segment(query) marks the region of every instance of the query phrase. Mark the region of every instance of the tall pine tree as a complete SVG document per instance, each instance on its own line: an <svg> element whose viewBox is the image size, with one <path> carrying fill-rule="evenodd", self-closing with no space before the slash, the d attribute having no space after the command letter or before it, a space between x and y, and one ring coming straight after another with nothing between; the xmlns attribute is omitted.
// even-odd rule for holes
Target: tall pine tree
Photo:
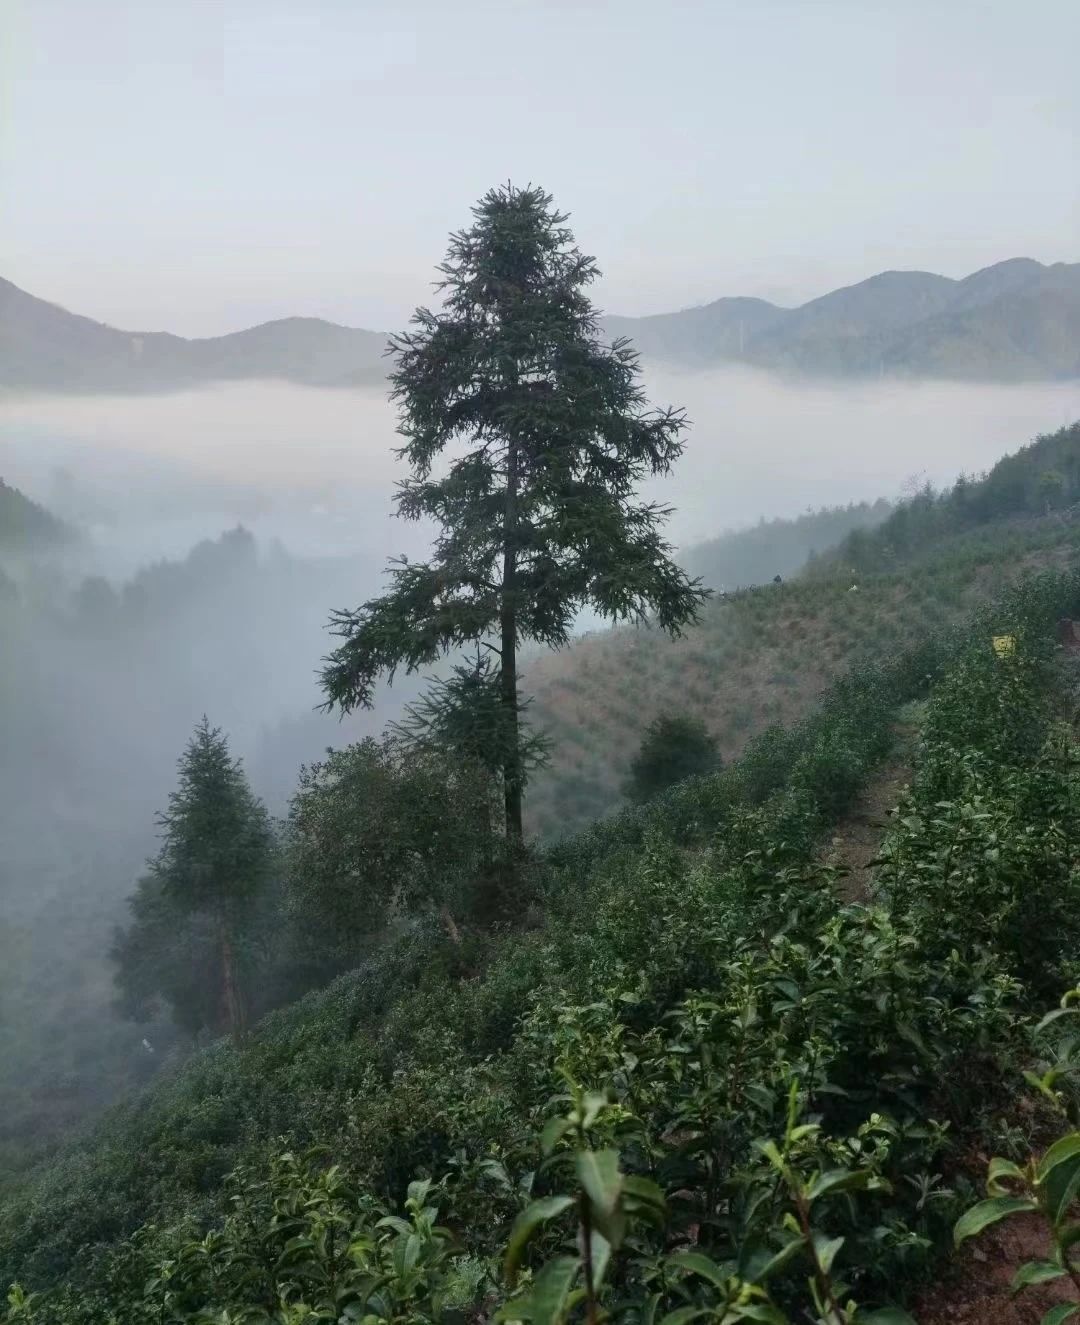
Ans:
<svg viewBox="0 0 1080 1325"><path fill-rule="evenodd" d="M159 820L162 844L131 901L133 924L116 938L113 951L118 966L117 981L129 1007L134 1009L160 996L172 1003L177 1020L195 1030L205 1024L222 1026L239 1039L247 1020L239 947L250 925L256 903L272 869L274 841L267 813L249 787L239 761L232 759L225 736L202 718L178 764L178 784Z"/></svg>
<svg viewBox="0 0 1080 1325"><path fill-rule="evenodd" d="M550 196L540 189L507 186L489 192L474 210L474 225L452 237L439 288L445 293L441 311L417 310L411 330L390 343L397 363L391 378L404 444L397 453L413 468L397 495L398 514L408 519L430 518L440 529L430 562L394 562L390 592L351 611L335 612L330 628L344 640L325 661L322 679L328 707L371 707L376 679L403 666L411 672L469 644L481 643L496 660L489 679L498 703L476 706L493 714L489 742L501 765L507 837L521 841L524 774L517 655L523 639L555 647L566 645L576 614L587 605L609 619L654 620L672 634L693 618L705 591L675 565L660 531L670 509L637 501L637 486L648 475L665 475L682 452L683 411L649 409L639 379L638 357L625 341L604 345L586 288L599 274L593 259L581 254Z"/></svg>

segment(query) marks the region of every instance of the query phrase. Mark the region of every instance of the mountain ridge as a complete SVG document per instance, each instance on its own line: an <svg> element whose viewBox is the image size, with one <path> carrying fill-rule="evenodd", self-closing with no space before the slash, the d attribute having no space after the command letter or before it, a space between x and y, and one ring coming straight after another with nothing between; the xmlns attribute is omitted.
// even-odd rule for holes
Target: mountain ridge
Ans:
<svg viewBox="0 0 1080 1325"><path fill-rule="evenodd" d="M857 379L875 376L945 378L992 381L1067 380L1080 377L1080 263L1043 264L1022 257L1005 260L957 279L920 271L886 270L790 309L753 297L729 296L681 310L639 317L607 316L600 323L606 336L629 339L645 358L693 370L733 363L790 375ZM126 331L72 312L34 296L0 277L0 388L101 392L161 391L230 380L282 379L304 385L340 387L383 383L387 334L310 317L288 316L215 337L189 339L166 332Z"/></svg>

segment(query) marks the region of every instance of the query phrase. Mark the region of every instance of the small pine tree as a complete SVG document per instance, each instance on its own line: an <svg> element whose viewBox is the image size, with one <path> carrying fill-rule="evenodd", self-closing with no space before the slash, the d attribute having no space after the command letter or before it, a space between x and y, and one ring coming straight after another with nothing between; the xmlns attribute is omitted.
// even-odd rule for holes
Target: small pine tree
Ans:
<svg viewBox="0 0 1080 1325"><path fill-rule="evenodd" d="M130 1008L162 996L172 1003L177 1020L194 1030L203 1025L224 1025L237 1040L245 1030L246 1004L237 949L251 923L255 905L272 869L274 843L268 815L249 787L239 761L232 759L225 736L203 717L179 762L178 786L158 820L163 843L131 902L133 924L118 936L112 953L118 964L117 982Z"/></svg>
<svg viewBox="0 0 1080 1325"><path fill-rule="evenodd" d="M688 777L710 773L719 769L722 762L716 743L701 720L685 715L664 714L657 718L646 730L638 753L632 763L627 790L628 797L636 803L642 803Z"/></svg>
<svg viewBox="0 0 1080 1325"><path fill-rule="evenodd" d="M432 519L441 529L430 563L397 563L390 592L353 610L335 613L331 628L345 641L329 655L321 678L329 707L370 707L376 678L401 666L413 671L472 644L483 644L494 660L494 704L483 707L491 726L486 747L500 756L506 837L520 843L525 770L518 677L518 646L528 638L556 648L566 644L579 609L588 605L609 619L654 619L672 634L693 618L706 592L675 565L660 531L668 509L636 501L636 488L646 476L666 474L682 452L683 411L647 408L636 355L626 342L601 343L597 315L584 291L598 274L594 261L578 250L562 216L542 189L506 187L489 192L474 210L475 225L454 236L442 268L443 309L417 311L414 330L394 340L396 367L391 379L412 476L401 485L397 513L408 519ZM433 473L450 447L455 451L443 475Z"/></svg>

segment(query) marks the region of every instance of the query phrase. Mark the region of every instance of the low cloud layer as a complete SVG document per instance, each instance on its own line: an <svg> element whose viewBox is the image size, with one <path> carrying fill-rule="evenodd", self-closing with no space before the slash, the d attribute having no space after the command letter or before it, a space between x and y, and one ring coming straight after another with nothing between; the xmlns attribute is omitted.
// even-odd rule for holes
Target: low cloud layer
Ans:
<svg viewBox="0 0 1080 1325"><path fill-rule="evenodd" d="M238 384L177 394L140 397L28 397L0 399L0 474L47 502L68 503L93 526L102 551L123 542L126 561L183 552L193 539L239 521L260 533L280 537L299 554L351 553L378 558L423 547L417 531L389 518L394 484L405 472L391 452L399 444L392 407L380 392L319 390L279 384ZM673 478L648 489L677 508L670 532L683 545L764 515L793 514L809 506L896 494L917 473L940 483L992 464L1002 453L1080 416L1080 383L991 386L954 383L877 383L858 386L792 382L741 369L692 374L649 371L650 396L658 404L685 405L692 423L685 455Z"/></svg>

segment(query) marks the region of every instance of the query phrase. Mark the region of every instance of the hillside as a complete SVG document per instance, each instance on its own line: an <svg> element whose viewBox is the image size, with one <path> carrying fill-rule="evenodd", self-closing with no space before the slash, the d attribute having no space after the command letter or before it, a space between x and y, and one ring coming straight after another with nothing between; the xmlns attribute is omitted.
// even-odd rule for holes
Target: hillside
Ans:
<svg viewBox="0 0 1080 1325"><path fill-rule="evenodd" d="M609 335L629 337L647 357L693 369L735 361L774 371L845 378L887 375L1001 381L1075 378L1080 375L1080 264L1042 264L1018 257L957 280L922 272L885 272L788 310L762 300L734 297L678 312L641 318L607 317L604 325ZM217 338L187 339L165 333L118 330L38 299L0 278L0 388L129 392L176 389L201 383L241 379L281 379L309 385L333 387L383 382L386 335L311 318L289 317Z"/></svg>
<svg viewBox="0 0 1080 1325"><path fill-rule="evenodd" d="M0 1272L38 1289L74 1273L72 1292L36 1303L15 1290L13 1319L62 1325L110 1319L311 1321L366 1318L442 1321L450 1309L485 1317L515 1292L514 1260L530 1267L516 1291L567 1294L584 1271L572 1250L575 1218L595 1219L591 1244L605 1267L581 1292L720 1318L727 1295L770 1309L741 1319L796 1321L820 1291L883 1308L856 1318L870 1325L911 1319L885 1303L908 1299L936 1271L954 1219L974 1200L972 1155L1007 1131L1019 1156L1062 1125L1017 1102L1022 1064L1041 1071L1057 1040L1033 1027L1064 986L1075 946L1078 879L1058 844L1078 831L1075 737L1056 722L1075 702L1072 679L1051 649L1056 618L1080 610L1080 582L1073 571L1029 580L954 635L932 630L879 666L860 666L829 690L817 716L754 746L738 764L563 846L544 861L543 919L529 932L487 936L458 951L438 930L418 930L331 987L268 1020L241 1051L215 1045L6 1200L0 1210ZM919 737L911 788L881 847L873 906L843 904L818 844L890 751L895 716L917 698ZM991 631L1008 631L1021 645L1003 661L988 645ZM569 1319L570 1306L550 1317L516 1299L508 1319ZM299 1148L325 1143L336 1166ZM156 1222L128 1243L124 1236L148 1217ZM515 1233L505 1280L501 1249ZM811 1249L829 1247L824 1271Z"/></svg>
<svg viewBox="0 0 1080 1325"><path fill-rule="evenodd" d="M698 624L673 643L647 629L628 628L594 634L567 651L537 661L526 671L526 685L535 697L530 718L553 736L552 765L535 776L529 803L533 830L544 837L581 827L618 806L629 767L647 724L670 708L704 719L726 760L739 756L748 741L772 723L797 721L816 703L826 686L855 659L887 656L927 631L939 631L1010 581L1038 566L1067 564L1080 539L1080 425L1073 425L1001 460L983 479L964 479L943 495L924 493L901 505L878 526L852 532L834 553L817 558L802 580L755 589L711 599Z"/></svg>
<svg viewBox="0 0 1080 1325"><path fill-rule="evenodd" d="M382 383L385 371L382 357L386 341L383 335L310 318L286 318L220 337L188 340L171 334L122 331L46 303L0 278L0 386L24 389L119 392L176 389L201 383L238 379L281 379L316 386Z"/></svg>
<svg viewBox="0 0 1080 1325"><path fill-rule="evenodd" d="M1028 259L1012 259L958 280L922 272L885 272L792 309L780 309L763 301L722 299L702 307L644 318L606 318L609 334L629 337L645 356L689 367L738 361L774 371L841 378L879 375L1005 381L1075 378L1080 375L1080 264L1061 263L1045 266Z"/></svg>
<svg viewBox="0 0 1080 1325"><path fill-rule="evenodd" d="M873 502L863 502L805 512L794 518L760 519L756 525L728 532L686 549L680 554L679 561L690 574L701 578L709 588L725 591L772 581L777 574L787 578L803 568L806 562L833 548L851 531L875 527L890 514L893 505L883 498Z"/></svg>
<svg viewBox="0 0 1080 1325"><path fill-rule="evenodd" d="M22 553L38 551L67 542L74 536L74 531L49 512L0 478L0 553Z"/></svg>

